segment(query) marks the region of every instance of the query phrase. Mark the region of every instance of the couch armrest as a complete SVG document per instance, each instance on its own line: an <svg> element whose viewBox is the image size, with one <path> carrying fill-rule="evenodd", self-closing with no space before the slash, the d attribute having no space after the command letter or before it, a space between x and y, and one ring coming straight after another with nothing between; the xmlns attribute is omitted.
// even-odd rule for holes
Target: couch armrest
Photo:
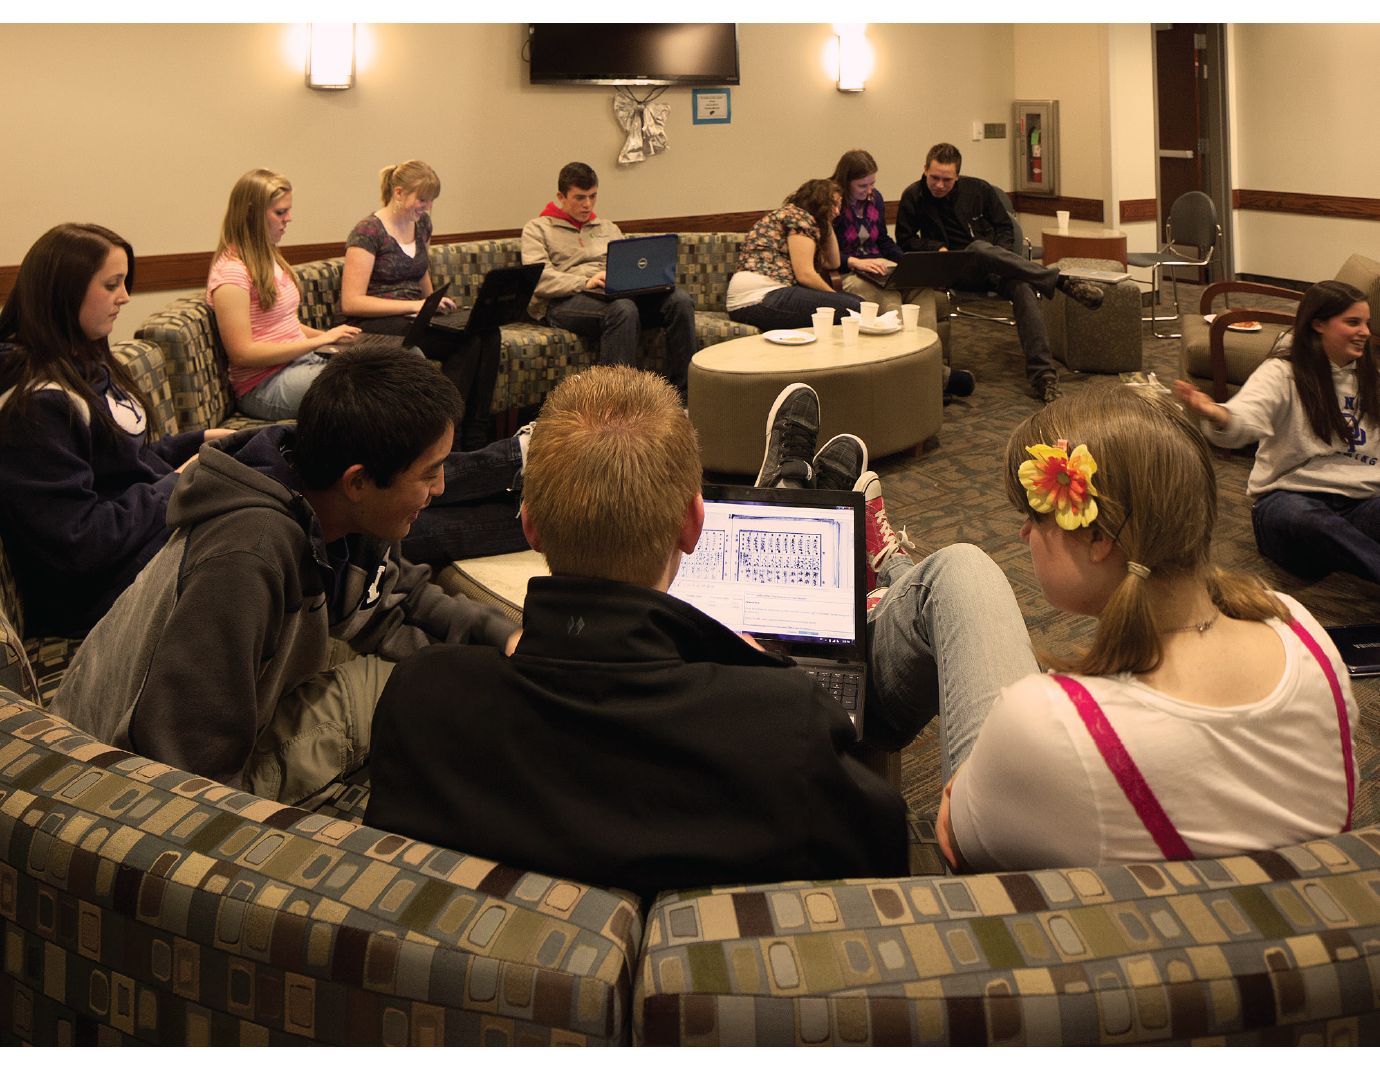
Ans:
<svg viewBox="0 0 1380 1071"><path fill-rule="evenodd" d="M173 302L145 320L135 333L135 338L155 343L163 351L166 373L179 432L202 430L219 425L226 416L234 411L234 397L229 385L228 361L220 341L211 306L202 298L186 297Z"/></svg>
<svg viewBox="0 0 1380 1071"><path fill-rule="evenodd" d="M0 693L0 910L9 941L8 975L0 971L4 1041L52 1045L64 1040L172 1044L619 1044L626 1034L631 986L642 929L636 897L538 875L252 796L100 743L9 692Z"/></svg>
<svg viewBox="0 0 1380 1071"><path fill-rule="evenodd" d="M162 349L152 341L137 338L133 340L115 344L110 347L112 355L128 369L140 387L148 396L165 434L176 434L180 429L166 367L166 358Z"/></svg>

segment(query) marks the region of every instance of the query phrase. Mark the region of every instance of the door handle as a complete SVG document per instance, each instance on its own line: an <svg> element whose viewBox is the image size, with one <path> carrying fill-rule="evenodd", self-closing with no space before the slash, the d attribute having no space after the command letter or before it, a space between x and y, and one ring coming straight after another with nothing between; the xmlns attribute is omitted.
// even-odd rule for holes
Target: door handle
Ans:
<svg viewBox="0 0 1380 1071"><path fill-rule="evenodd" d="M1195 154L1193 150L1184 150L1158 149L1158 156L1161 158L1171 158L1191 160L1194 158Z"/></svg>

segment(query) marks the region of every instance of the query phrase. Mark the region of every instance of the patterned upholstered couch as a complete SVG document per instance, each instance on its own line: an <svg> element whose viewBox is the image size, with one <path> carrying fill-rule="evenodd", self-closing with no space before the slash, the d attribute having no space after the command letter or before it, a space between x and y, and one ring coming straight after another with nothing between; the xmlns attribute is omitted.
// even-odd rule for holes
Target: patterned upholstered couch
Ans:
<svg viewBox="0 0 1380 1071"><path fill-rule="evenodd" d="M1380 1044L1380 827L1281 850L1218 860L959 877L943 876L930 821L911 818L911 870L928 876L672 891L659 895L644 918L634 896L509 867L362 826L368 794L367 768L314 812L272 803L96 742L10 689L0 688L0 926L5 934L0 990L0 1041L38 1043L680 1045L1109 1044L1209 1040L1248 1044Z"/></svg>
<svg viewBox="0 0 1380 1071"><path fill-rule="evenodd" d="M162 348L181 430L220 426L248 426L259 422L237 415L226 372L226 358L214 325L214 313L202 298L181 298L144 321L135 335ZM503 353L492 409L499 413L538 403L566 374L590 366L597 355L597 345L567 331L526 321L503 327ZM756 329L730 321L725 310L725 294L744 234L726 233L685 233L680 236L678 284L695 299L697 347L756 333ZM452 284L450 295L463 305L472 303L489 269L520 264L520 240L515 238L432 246L429 252L433 285ZM295 266L301 297L300 315L304 322L321 329L335 324L338 315L343 257ZM639 348L640 366L660 371L664 366L664 337L659 330L644 332Z"/></svg>

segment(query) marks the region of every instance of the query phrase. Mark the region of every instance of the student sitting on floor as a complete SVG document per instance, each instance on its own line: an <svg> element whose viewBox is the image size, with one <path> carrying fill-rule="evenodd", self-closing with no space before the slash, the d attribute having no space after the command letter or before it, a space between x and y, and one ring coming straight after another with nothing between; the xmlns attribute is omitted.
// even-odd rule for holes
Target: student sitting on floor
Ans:
<svg viewBox="0 0 1380 1071"><path fill-rule="evenodd" d="M429 582L430 570L404 560L398 545L430 501L444 490L443 471L462 406L457 390L438 368L392 343L363 342L329 361L300 401L298 424L244 430L207 446L183 475L167 507L171 538L83 643L52 702L52 710L100 740L269 799L297 804L362 763L368 754L373 706L396 660L431 643L504 645L515 630L498 611L444 592ZM330 639L345 640L360 656L327 670Z"/></svg>

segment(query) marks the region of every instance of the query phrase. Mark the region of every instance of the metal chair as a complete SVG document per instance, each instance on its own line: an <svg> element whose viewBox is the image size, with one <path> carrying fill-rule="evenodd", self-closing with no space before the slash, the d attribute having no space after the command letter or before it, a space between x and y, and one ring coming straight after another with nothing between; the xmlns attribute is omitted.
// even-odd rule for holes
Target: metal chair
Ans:
<svg viewBox="0 0 1380 1071"><path fill-rule="evenodd" d="M963 292L950 289L948 293L951 309L950 320L960 316L983 319L1013 327L1017 325L1013 317L994 316L966 310L960 307L959 302L962 298L996 298L995 293ZM1010 200L1005 192L994 186L993 189L999 201L1009 218L1013 228L1013 249L1024 253L1027 260L1033 259L1034 253L1030 240L1025 236L1018 217Z"/></svg>
<svg viewBox="0 0 1380 1071"><path fill-rule="evenodd" d="M1155 315L1161 290L1164 268L1181 266L1204 267L1211 261L1221 236L1215 206L1207 195L1199 191L1191 191L1180 196L1173 204L1166 227L1166 245L1155 253L1128 253L1127 265L1152 268L1151 314L1142 320L1152 324L1152 332L1157 339L1179 339L1180 334L1161 334L1157 328L1157 322L1179 319L1181 315L1177 287L1177 274L1172 274L1175 316L1160 317ZM1197 251L1196 257L1187 253L1183 246L1193 246Z"/></svg>

